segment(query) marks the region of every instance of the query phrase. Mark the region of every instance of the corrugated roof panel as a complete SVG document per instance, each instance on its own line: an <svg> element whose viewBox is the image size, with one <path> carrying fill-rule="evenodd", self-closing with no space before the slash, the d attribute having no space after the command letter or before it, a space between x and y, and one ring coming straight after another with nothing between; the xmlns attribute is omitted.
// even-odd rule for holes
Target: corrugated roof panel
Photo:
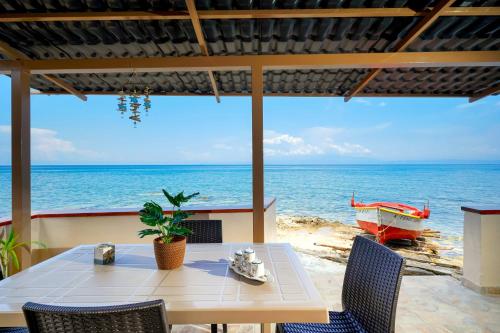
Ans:
<svg viewBox="0 0 500 333"><path fill-rule="evenodd" d="M500 17L494 16L484 16L482 17L441 17L428 29L419 36L408 48L409 51L448 51L479 50L500 50Z"/></svg>
<svg viewBox="0 0 500 333"><path fill-rule="evenodd" d="M113 10L117 11L132 10L186 10L185 0L73 0L69 1L61 0L36 0L30 1L18 0L0 1L0 11L9 12L23 12L27 11L32 12L55 11L82 11L89 10L98 11ZM306 8L343 8L376 7L401 7L408 6L417 8L431 5L436 1L430 0L317 0L265 0L261 1L241 0L196 0L196 6L198 10L219 9L217 10L232 9L274 9L281 8L285 9ZM481 3L485 0L464 1L456 1L459 2L470 2Z"/></svg>
<svg viewBox="0 0 500 333"><path fill-rule="evenodd" d="M342 53L371 52L389 52L421 18L402 17L384 18L367 18L201 20L210 55ZM150 21L97 21L6 23L0 24L0 38L34 59L161 57L166 56L190 56L201 55L191 20L154 20ZM432 94L436 92L468 95L500 81L498 67L483 68L408 69L386 69L365 87L364 93ZM408 51L500 50L500 18L495 16L487 17L461 17L440 18L409 46ZM350 69L330 69L326 70L301 70L269 71L265 73L265 92L278 94L295 93L344 95L367 75L368 70ZM184 0L10 0L0 2L0 13L19 12L34 12L158 10L186 10ZM436 4L435 0L196 0L198 10L209 9L227 10L232 9L404 7L420 10ZM212 94L212 89L206 72L186 73L142 73L138 76L157 93L183 93ZM118 92L131 74L109 74L77 74L60 76L80 90ZM250 72L215 72L218 88L223 93L247 93L251 91ZM453 6L500 6L500 0L457 0ZM56 92L61 89L38 76L33 76L33 87L48 92Z"/></svg>
<svg viewBox="0 0 500 333"><path fill-rule="evenodd" d="M363 93L372 94L424 94L435 95L443 94L471 96L478 91L496 84L500 82L500 67L455 67L453 68L405 68L385 69L378 75L364 88Z"/></svg>

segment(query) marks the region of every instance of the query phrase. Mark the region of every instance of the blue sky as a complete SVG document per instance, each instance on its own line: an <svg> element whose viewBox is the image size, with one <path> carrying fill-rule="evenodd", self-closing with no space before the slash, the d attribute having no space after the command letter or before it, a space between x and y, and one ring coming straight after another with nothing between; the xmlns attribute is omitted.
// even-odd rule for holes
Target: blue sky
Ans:
<svg viewBox="0 0 500 333"><path fill-rule="evenodd" d="M489 97L472 104L465 99L453 98L354 98L348 104L339 98L286 98L270 97L264 99L265 161L270 164L305 163L459 162L500 162L500 97ZM32 164L245 164L251 162L251 101L249 97L222 97L221 103L217 104L214 97L153 97L151 113L135 128L129 119L119 117L116 96L90 96L86 103L72 96L31 96L32 119ZM0 165L10 164L10 78L0 75Z"/></svg>

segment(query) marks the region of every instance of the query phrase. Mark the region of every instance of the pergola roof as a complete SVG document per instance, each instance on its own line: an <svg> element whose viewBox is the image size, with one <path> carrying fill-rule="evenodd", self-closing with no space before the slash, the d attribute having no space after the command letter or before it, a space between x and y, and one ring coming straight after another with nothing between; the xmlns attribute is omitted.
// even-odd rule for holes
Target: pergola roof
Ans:
<svg viewBox="0 0 500 333"><path fill-rule="evenodd" d="M72 0L9 0L0 2L0 39L32 60L202 56L373 53L397 52L403 49L407 52L468 51L498 51L500 47L500 0L457 0L425 29L413 37L407 46L399 47L440 2L431 0L348 0L328 1L282 0L253 2L248 0L223 1L217 0L196 0L196 9L201 25L202 36L197 35L196 23L184 0L164 1L128 0ZM367 79L372 70L367 68L269 69L264 72L264 93L270 95L308 95L349 96L354 92L358 95L397 96L473 96L486 92L496 93L500 82L500 67L495 64L490 66L465 65L458 67L385 68ZM139 72L135 80L150 86L155 94L237 95L251 93L251 71L228 71L215 69L211 71ZM130 73L80 73L53 75L83 94L117 93L123 88L130 88ZM31 86L43 93L68 93L45 75L33 75Z"/></svg>

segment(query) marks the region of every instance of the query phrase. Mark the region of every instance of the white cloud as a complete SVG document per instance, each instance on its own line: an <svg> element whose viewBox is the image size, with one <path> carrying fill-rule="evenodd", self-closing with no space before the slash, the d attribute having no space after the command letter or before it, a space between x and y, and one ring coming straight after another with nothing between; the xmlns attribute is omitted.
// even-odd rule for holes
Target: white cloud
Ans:
<svg viewBox="0 0 500 333"><path fill-rule="evenodd" d="M303 130L304 136L296 136L284 133L280 133L272 130L266 130L264 142L265 146L264 151L267 156L302 156L323 155L329 153L336 153L342 155L364 155L372 153L369 149L359 144L344 142L339 143L335 141L335 136L344 132L343 128L315 127Z"/></svg>
<svg viewBox="0 0 500 333"><path fill-rule="evenodd" d="M53 158L55 154L63 153L65 154L78 152L74 145L71 141L61 139L57 137L57 132L52 130L39 128L31 128L32 144L34 152L43 155L48 158Z"/></svg>
<svg viewBox="0 0 500 333"><path fill-rule="evenodd" d="M461 109L466 109L471 108L484 104L484 102L480 101L482 102L468 103L470 102L459 104L456 107L456 108Z"/></svg>
<svg viewBox="0 0 500 333"><path fill-rule="evenodd" d="M387 104L386 102L382 102L376 103L371 101L371 100L364 98L357 97L359 98L354 97L352 100L353 102L367 106L374 106L383 107L387 106Z"/></svg>
<svg viewBox="0 0 500 333"><path fill-rule="evenodd" d="M266 130L264 134L264 141L263 139L264 144L274 145L285 144L297 145L303 143L303 139L299 137L295 137L287 134L283 134L270 130Z"/></svg>
<svg viewBox="0 0 500 333"><path fill-rule="evenodd" d="M371 154L371 151L367 148L361 145L344 142L345 143L339 144L330 144L329 147L337 152L342 155L353 154L362 155Z"/></svg>
<svg viewBox="0 0 500 333"><path fill-rule="evenodd" d="M11 127L9 126L4 125L0 125L0 133L5 134L10 134L11 132Z"/></svg>
<svg viewBox="0 0 500 333"><path fill-rule="evenodd" d="M53 161L65 156L70 155L74 157L76 156L87 157L95 157L96 154L92 152L79 149L74 145L72 141L61 139L63 138L58 137L58 133L54 130L41 128L31 128L31 139L32 159L36 161ZM0 125L0 133L10 135L11 131L11 126L5 125Z"/></svg>
<svg viewBox="0 0 500 333"><path fill-rule="evenodd" d="M355 102L361 104L367 105L368 106L373 104L368 100L364 98L353 98L353 102Z"/></svg>
<svg viewBox="0 0 500 333"><path fill-rule="evenodd" d="M217 143L212 146L214 149L223 150L233 150L233 147L230 145L223 143Z"/></svg>
<svg viewBox="0 0 500 333"><path fill-rule="evenodd" d="M268 156L296 156L317 155L321 155L325 152L319 147L308 144L304 144L296 146L288 147L276 148L272 148L264 147L264 153Z"/></svg>
<svg viewBox="0 0 500 333"><path fill-rule="evenodd" d="M264 139L263 141L265 146L264 153L269 156L292 156L315 155L323 153L320 148L312 145L304 143L304 139L301 137L289 135L290 134L281 133L271 130L264 130Z"/></svg>
<svg viewBox="0 0 500 333"><path fill-rule="evenodd" d="M379 131L384 130L392 126L392 123L390 122L385 122L373 126L372 128L368 128L367 130L372 130Z"/></svg>

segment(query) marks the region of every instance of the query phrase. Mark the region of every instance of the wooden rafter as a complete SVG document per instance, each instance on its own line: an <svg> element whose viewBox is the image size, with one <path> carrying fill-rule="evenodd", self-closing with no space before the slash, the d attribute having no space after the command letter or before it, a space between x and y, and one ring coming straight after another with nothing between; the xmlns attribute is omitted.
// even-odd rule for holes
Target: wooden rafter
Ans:
<svg viewBox="0 0 500 333"><path fill-rule="evenodd" d="M151 57L108 59L29 60L19 61L6 61L11 66L20 66L30 70L32 74L97 73L142 72L200 71L217 70L250 70L251 65L262 65L264 70L275 69L314 69L337 68L394 68L461 67L500 66L500 51L443 51L441 52L399 52L363 53L311 54L265 55L219 56L211 56ZM0 62L0 70L6 67Z"/></svg>
<svg viewBox="0 0 500 333"><path fill-rule="evenodd" d="M500 16L500 7L450 7L445 9L440 16Z"/></svg>
<svg viewBox="0 0 500 333"><path fill-rule="evenodd" d="M43 77L47 80L58 86L66 91L71 94L79 98L84 101L88 100L87 99L87 96L86 96L76 89L71 85L64 81L52 75L46 74L42 74Z"/></svg>
<svg viewBox="0 0 500 333"><path fill-rule="evenodd" d="M356 96L362 97L377 98L405 97L420 98L438 97L441 98L449 98L468 97L461 94L432 94L388 93L362 93ZM294 92L288 93L264 93L264 96L269 97L342 97L344 96L330 93L308 93ZM208 97L213 95L211 94L205 94L185 92L164 92L162 93L152 93L151 96L167 96L178 97L189 96ZM83 92L87 95L98 95L96 96L116 95L116 91L97 91L87 90ZM32 89L31 95L62 95L69 94L65 91L50 91L46 92L40 91L33 91ZM236 97L251 96L251 93L228 92L230 93L221 93L221 96L230 97Z"/></svg>
<svg viewBox="0 0 500 333"><path fill-rule="evenodd" d="M198 16L194 0L186 0L186 3L190 17L200 49L203 55L208 57L209 55L208 49L203 32L199 17ZM216 98L217 103L220 103L220 97L216 82L215 77L212 70L208 70L208 74L212 89Z"/></svg>
<svg viewBox="0 0 500 333"><path fill-rule="evenodd" d="M66 82L52 75L46 74L41 74L45 79L65 90L84 101L88 100L86 96L82 94L72 86ZM23 60L21 61L29 60L29 57L23 53L15 49L8 44L4 42L0 41L0 52L10 59L15 60Z"/></svg>
<svg viewBox="0 0 500 333"><path fill-rule="evenodd" d="M496 93L500 92L500 82L486 89L481 90L469 98L469 102L472 103L476 101L486 97L495 93Z"/></svg>
<svg viewBox="0 0 500 333"><path fill-rule="evenodd" d="M394 49L394 52L399 52L403 51L417 38L437 20L443 12L451 6L456 0L441 0L437 5L414 26L408 34L407 36L397 43ZM371 80L375 78L382 70L381 68L377 68L372 70L369 74L348 93L344 99L346 103L354 96L365 88Z"/></svg>
<svg viewBox="0 0 500 333"><path fill-rule="evenodd" d="M278 19L287 18L337 18L360 17L403 17L424 16L428 13L424 11L418 12L405 7L401 8L336 8L314 9L270 9L242 10L201 10L197 12L200 20L209 19L267 19L274 18ZM189 20L191 17L188 12L182 11L107 11L103 12L26 13L16 13L0 14L0 23L41 22L95 21L151 20ZM449 7L442 12L441 16L500 16L500 7Z"/></svg>

